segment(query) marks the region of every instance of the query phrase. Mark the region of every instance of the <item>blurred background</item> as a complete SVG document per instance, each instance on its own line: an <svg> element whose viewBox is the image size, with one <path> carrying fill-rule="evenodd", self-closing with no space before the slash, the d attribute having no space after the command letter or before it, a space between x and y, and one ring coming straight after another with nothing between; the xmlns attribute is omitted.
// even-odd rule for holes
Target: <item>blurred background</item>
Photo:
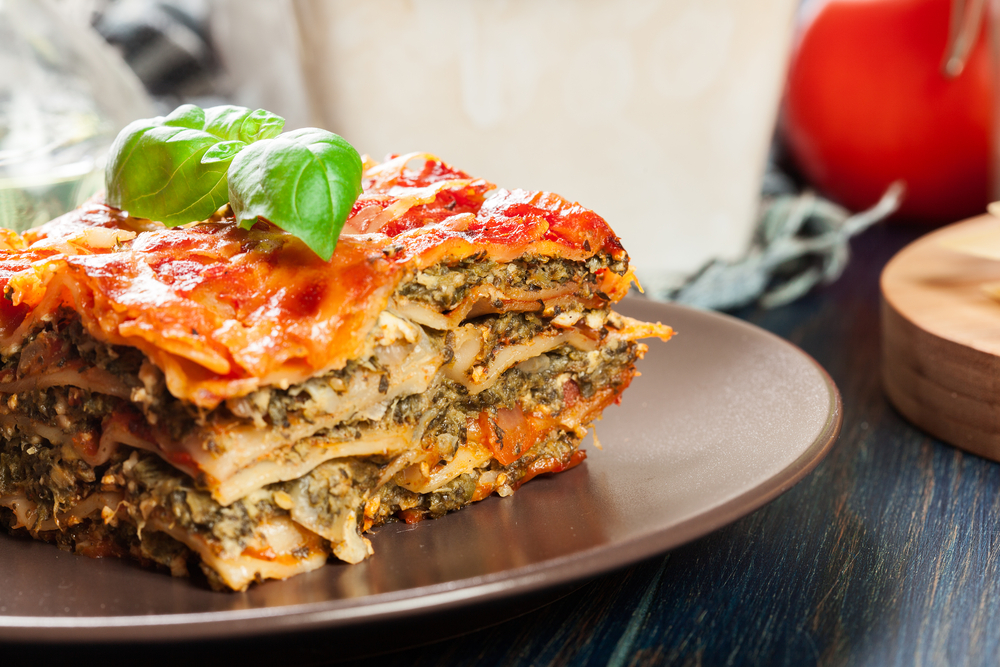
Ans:
<svg viewBox="0 0 1000 667"><path fill-rule="evenodd" d="M286 129L317 125L338 133L377 160L390 153L426 151L503 187L552 190L599 212L621 236L648 294L704 307L731 308L756 301L769 305L787 303L819 283L835 279L848 260L849 237L885 217L934 226L983 212L993 195L994 73L990 44L999 42L986 0L635 0L364 0L0 0L0 225L23 229L58 215L102 187L102 155L120 128L135 118L165 114L184 101L206 106L228 103L264 108L286 117Z"/></svg>

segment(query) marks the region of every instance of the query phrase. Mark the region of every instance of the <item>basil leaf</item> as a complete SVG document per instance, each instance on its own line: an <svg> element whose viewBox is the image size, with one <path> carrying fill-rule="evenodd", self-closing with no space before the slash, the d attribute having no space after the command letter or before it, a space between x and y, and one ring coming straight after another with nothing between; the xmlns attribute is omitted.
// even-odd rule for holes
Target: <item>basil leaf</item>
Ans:
<svg viewBox="0 0 1000 667"><path fill-rule="evenodd" d="M203 110L193 105L183 105L164 117L139 120L130 124L119 134L111 148L106 173L107 202L136 216L158 220L170 227L207 218L228 201L227 171L233 158L247 143L276 136L281 130L284 120L269 112L233 106L222 106Z"/></svg>
<svg viewBox="0 0 1000 667"><path fill-rule="evenodd" d="M234 140L220 142L214 145L205 152L200 160L202 164L207 164L225 161L228 165L236 154L248 145L242 141Z"/></svg>
<svg viewBox="0 0 1000 667"><path fill-rule="evenodd" d="M251 144L236 155L229 169L229 200L237 220L245 228L251 227L259 218L263 218L299 238L319 256L327 262L333 254L339 234L362 188L362 164L358 152L343 138L325 130L305 128Z"/></svg>
<svg viewBox="0 0 1000 667"><path fill-rule="evenodd" d="M205 124L205 113L203 109L191 104L186 104L178 107L166 117L159 117L152 119L145 119L134 122L137 123L152 123L162 119L162 125L192 129L201 129Z"/></svg>
<svg viewBox="0 0 1000 667"><path fill-rule="evenodd" d="M244 107L227 105L210 108L205 111L205 131L227 140L238 140L248 144L252 142L277 136L283 128L284 119L272 113L262 109L251 111Z"/></svg>

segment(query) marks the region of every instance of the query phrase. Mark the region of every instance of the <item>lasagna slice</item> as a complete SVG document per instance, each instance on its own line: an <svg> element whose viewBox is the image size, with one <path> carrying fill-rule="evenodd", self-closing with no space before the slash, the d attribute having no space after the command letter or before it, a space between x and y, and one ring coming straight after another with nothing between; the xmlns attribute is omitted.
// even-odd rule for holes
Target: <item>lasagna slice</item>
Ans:
<svg viewBox="0 0 1000 667"><path fill-rule="evenodd" d="M96 200L21 237L8 232L0 241L0 520L10 532L25 533L87 556L126 555L181 575L198 562L213 586L241 590L254 580L280 579L321 566L330 555L355 564L373 553L364 531L383 522L437 517L493 494L507 496L534 476L570 469L586 457L578 447L589 423L627 387L646 348L638 338L670 338L670 327L634 321L611 310L633 282L626 253L602 217L550 193L499 189L427 155L409 155L366 166L364 185L331 261L323 262L300 241L263 221L243 231L224 208L212 220L177 228L131 217Z"/></svg>

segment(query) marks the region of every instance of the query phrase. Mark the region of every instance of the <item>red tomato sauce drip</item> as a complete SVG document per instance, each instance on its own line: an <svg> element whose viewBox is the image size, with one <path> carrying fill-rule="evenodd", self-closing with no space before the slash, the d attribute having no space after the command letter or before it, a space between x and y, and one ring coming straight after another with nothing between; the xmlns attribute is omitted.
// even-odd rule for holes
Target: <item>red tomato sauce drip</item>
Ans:
<svg viewBox="0 0 1000 667"><path fill-rule="evenodd" d="M426 518L423 511L414 509L407 509L405 510L400 510L398 513L399 518L403 520L405 523L410 525L418 523Z"/></svg>
<svg viewBox="0 0 1000 667"><path fill-rule="evenodd" d="M495 459L506 466L517 460L533 446L545 430L539 419L532 419L525 416L518 405L513 409L498 409L494 418L487 410L480 413L479 425L485 445L493 454Z"/></svg>
<svg viewBox="0 0 1000 667"><path fill-rule="evenodd" d="M88 539L78 540L76 544L76 553L91 558L97 558L114 557L123 558L128 555L127 551L119 546L114 540L106 537L97 537L92 530L88 535Z"/></svg>
<svg viewBox="0 0 1000 667"><path fill-rule="evenodd" d="M13 333L21 324L30 311L29 307L23 304L15 306L6 298L0 295L0 326L3 334Z"/></svg>
<svg viewBox="0 0 1000 667"><path fill-rule="evenodd" d="M571 408L579 401L580 397L579 389L575 382L569 380L563 386L563 410L567 410Z"/></svg>
<svg viewBox="0 0 1000 667"><path fill-rule="evenodd" d="M551 458L545 458L534 461L528 468L526 475L516 482L514 486L515 490L538 475L559 473L570 469L582 463L587 457L586 452L582 450L576 450L565 463L559 459Z"/></svg>
<svg viewBox="0 0 1000 667"><path fill-rule="evenodd" d="M172 452L167 455L170 461L179 465L197 469L198 468L197 464L188 452Z"/></svg>

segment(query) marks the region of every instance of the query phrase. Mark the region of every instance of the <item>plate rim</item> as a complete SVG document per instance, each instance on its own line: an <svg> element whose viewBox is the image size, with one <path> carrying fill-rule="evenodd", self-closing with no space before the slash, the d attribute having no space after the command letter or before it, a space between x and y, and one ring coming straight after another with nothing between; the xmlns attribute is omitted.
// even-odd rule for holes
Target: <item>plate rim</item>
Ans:
<svg viewBox="0 0 1000 667"><path fill-rule="evenodd" d="M437 614L482 601L512 597L572 583L616 570L692 542L760 509L797 484L824 459L839 437L843 420L843 397L827 371L810 355L790 341L760 327L730 315L638 297L627 297L622 303L683 310L753 331L790 348L814 366L828 391L830 401L825 424L816 438L791 462L759 484L709 510L697 513L666 529L597 546L522 567L454 581L355 598L239 610L184 613L94 617L0 615L0 641L26 643L42 641L49 643L155 642L223 639L339 629L371 623L396 621L414 614Z"/></svg>

